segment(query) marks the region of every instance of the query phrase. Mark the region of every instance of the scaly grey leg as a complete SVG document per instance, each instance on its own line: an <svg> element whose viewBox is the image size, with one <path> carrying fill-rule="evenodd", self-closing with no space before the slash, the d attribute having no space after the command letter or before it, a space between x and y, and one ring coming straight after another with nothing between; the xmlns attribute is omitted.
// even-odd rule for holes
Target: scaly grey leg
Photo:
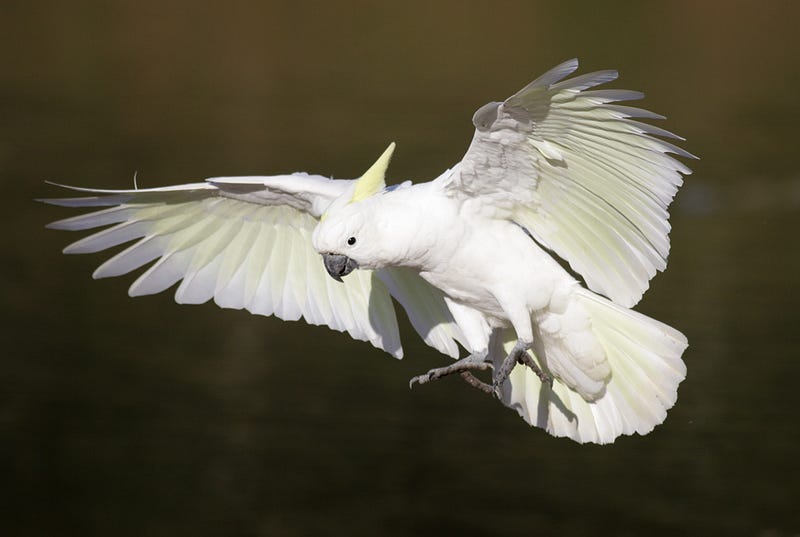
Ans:
<svg viewBox="0 0 800 537"><path fill-rule="evenodd" d="M463 379L471 386L489 395L493 394L493 386L484 382L480 380L469 371L464 371L460 373L460 374Z"/></svg>
<svg viewBox="0 0 800 537"><path fill-rule="evenodd" d="M517 363L526 365L537 375L542 382L547 384L552 387L552 378L543 372L533 359L528 353L530 346L519 339L514 347L495 372L493 383L493 391L498 400L501 396L500 388L506 380Z"/></svg>
<svg viewBox="0 0 800 537"><path fill-rule="evenodd" d="M458 373L471 385L485 392L489 387L478 379L470 372L475 371L483 371L491 368L492 364L486 361L488 351L481 351L483 352L474 353L457 361L449 366L432 369L425 374L413 377L409 382L410 389L415 383L424 384L452 374Z"/></svg>

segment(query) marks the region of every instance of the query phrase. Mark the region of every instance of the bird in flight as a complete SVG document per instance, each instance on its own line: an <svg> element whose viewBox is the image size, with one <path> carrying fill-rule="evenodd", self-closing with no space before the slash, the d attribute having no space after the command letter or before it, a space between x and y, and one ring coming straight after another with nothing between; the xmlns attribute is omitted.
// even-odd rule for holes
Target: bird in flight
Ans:
<svg viewBox="0 0 800 537"><path fill-rule="evenodd" d="M359 179L341 180L306 174L210 178L204 182L149 189L110 190L70 187L82 197L41 200L54 205L97 209L48 225L60 230L102 229L65 247L64 253L89 253L136 241L97 267L93 278L120 276L153 262L129 287L131 297L159 293L179 282L174 299L181 304L201 304L213 299L218 306L327 326L402 358L394 300L404 309L414 329L427 344L456 361L410 379L412 386L455 375L516 411L529 424L578 442L609 443L622 434L646 434L663 421L687 372L681 357L688 340L678 331L631 309L639 301L654 275L665 268L669 250L668 207L689 169L674 157L695 158L668 140L680 138L641 119L664 119L648 111L618 103L643 98L641 92L594 88L617 78L617 71L605 70L568 78L579 66L575 59L553 68L504 101L485 104L473 115L474 137L462 160L430 182L386 185L384 179L394 142Z"/></svg>

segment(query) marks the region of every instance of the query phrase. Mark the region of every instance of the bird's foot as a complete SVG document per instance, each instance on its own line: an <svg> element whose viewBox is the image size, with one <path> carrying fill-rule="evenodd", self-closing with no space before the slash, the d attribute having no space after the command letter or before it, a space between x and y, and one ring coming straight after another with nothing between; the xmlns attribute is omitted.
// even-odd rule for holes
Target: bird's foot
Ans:
<svg viewBox="0 0 800 537"><path fill-rule="evenodd" d="M542 383L552 387L553 381L550 376L544 373L528 352L530 345L519 340L514 347L495 372L492 389L492 393L499 399L501 398L501 386L507 379L514 367L518 364L523 364L530 368L538 377Z"/></svg>
<svg viewBox="0 0 800 537"><path fill-rule="evenodd" d="M443 377L457 373L470 385L488 394L492 393L493 388L488 384L483 382L473 375L472 371L483 371L492 368L492 364L487 361L487 351L474 353L446 367L432 369L425 374L413 377L409 382L410 389L415 384L425 384Z"/></svg>
<svg viewBox="0 0 800 537"><path fill-rule="evenodd" d="M459 374L469 385L489 395L493 394L493 386L484 382L479 379L469 371L464 371Z"/></svg>

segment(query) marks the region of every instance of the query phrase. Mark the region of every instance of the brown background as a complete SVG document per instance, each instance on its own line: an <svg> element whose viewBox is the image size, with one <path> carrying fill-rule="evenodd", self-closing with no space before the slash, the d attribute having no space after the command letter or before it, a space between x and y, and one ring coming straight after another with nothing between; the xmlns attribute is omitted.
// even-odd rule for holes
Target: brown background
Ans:
<svg viewBox="0 0 800 537"><path fill-rule="evenodd" d="M242 2L61 2L51 1L0 4L0 184L4 195L1 279L3 356L0 385L0 532L4 535L677 535L793 535L800 531L797 397L800 192L798 149L800 57L796 2ZM618 86L647 92L646 107L669 116L664 126L688 138L684 146L701 157L673 207L673 248L668 271L655 279L639 310L677 326L689 336L688 377L665 424L646 437L623 438L610 447L580 446L530 428L511 412L454 379L408 391L408 377L446 362L403 325L406 357L402 362L326 329L205 306L177 307L168 294L129 300L130 277L93 282L89 276L102 256L63 257L58 251L76 236L42 229L45 223L74 213L33 203L32 198L59 195L44 179L105 188L128 188L137 170L139 187L194 181L208 176L306 171L345 177L357 176L392 139L398 143L389 181L428 180L459 160L471 136L471 113L486 101L502 99L557 62L578 56L584 70L614 67L623 74Z"/></svg>

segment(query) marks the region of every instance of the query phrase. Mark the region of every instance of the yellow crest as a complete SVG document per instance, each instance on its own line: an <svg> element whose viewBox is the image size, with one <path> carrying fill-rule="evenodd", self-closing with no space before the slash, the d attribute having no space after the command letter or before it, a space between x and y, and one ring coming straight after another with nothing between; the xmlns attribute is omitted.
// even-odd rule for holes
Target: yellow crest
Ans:
<svg viewBox="0 0 800 537"><path fill-rule="evenodd" d="M360 201L377 193L384 189L386 185L384 179L387 168L395 147L395 143L393 141L372 166L357 180L351 201L351 203Z"/></svg>

